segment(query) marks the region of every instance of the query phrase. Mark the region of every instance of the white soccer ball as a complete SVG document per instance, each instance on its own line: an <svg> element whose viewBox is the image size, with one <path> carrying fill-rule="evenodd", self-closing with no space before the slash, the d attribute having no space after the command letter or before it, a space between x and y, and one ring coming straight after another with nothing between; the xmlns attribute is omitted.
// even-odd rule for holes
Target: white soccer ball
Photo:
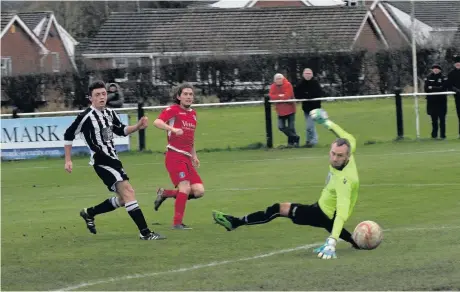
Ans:
<svg viewBox="0 0 460 292"><path fill-rule="evenodd" d="M353 232L352 237L356 244L362 249L369 250L377 248L383 240L383 230L376 222L367 220L362 222L358 224Z"/></svg>

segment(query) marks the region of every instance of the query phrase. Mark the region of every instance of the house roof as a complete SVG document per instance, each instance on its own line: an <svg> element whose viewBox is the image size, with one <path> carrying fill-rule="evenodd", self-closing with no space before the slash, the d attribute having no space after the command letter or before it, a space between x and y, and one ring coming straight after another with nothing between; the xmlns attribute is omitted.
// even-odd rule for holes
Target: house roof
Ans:
<svg viewBox="0 0 460 292"><path fill-rule="evenodd" d="M15 13L11 12L3 12L2 10L1 15L1 32L5 28L15 15Z"/></svg>
<svg viewBox="0 0 460 292"><path fill-rule="evenodd" d="M367 12L366 7L312 7L298 8L251 8L217 9L213 8L144 10L140 12L131 12L115 13L111 15L85 49L84 55L117 54L153 54L191 52L268 51L287 50L291 49L302 50L350 50Z"/></svg>
<svg viewBox="0 0 460 292"><path fill-rule="evenodd" d="M210 5L211 7L222 8L234 8L251 7L255 5L258 0L222 0L214 2ZM344 2L341 0L298 0L303 2L307 6L323 6L340 5L344 5Z"/></svg>
<svg viewBox="0 0 460 292"><path fill-rule="evenodd" d="M460 22L460 5L459 1L414 1L415 18L424 23L434 28L452 28L457 27ZM407 14L411 15L411 1L392 1L384 3L386 6L390 5L402 11Z"/></svg>
<svg viewBox="0 0 460 292"><path fill-rule="evenodd" d="M33 29L44 19L42 18L48 17L53 13L51 12L27 12L25 13L20 13L18 14L21 19L32 29Z"/></svg>

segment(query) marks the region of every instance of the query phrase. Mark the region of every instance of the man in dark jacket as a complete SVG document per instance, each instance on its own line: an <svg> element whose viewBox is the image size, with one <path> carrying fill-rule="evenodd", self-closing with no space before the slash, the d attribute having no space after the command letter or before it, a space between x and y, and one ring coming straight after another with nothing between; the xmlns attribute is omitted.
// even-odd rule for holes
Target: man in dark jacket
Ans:
<svg viewBox="0 0 460 292"><path fill-rule="evenodd" d="M447 111L447 97L444 93L444 95L431 95L427 96L427 114L431 116L432 122L432 128L431 137L435 139L438 137L438 122L439 120L440 135L441 139L446 139L446 131L445 122ZM446 90L446 83L447 79L441 72L442 68L438 65L432 65L432 72L425 79L425 83L424 88L426 93L438 92L442 92Z"/></svg>
<svg viewBox="0 0 460 292"><path fill-rule="evenodd" d="M459 136L460 139L460 55L456 55L458 56L454 56L454 66L455 68L451 70L448 74L448 82L447 89L456 92L455 97L456 110L459 124L458 126Z"/></svg>
<svg viewBox="0 0 460 292"><path fill-rule="evenodd" d="M114 108L120 108L123 106L124 100L123 94L118 84L114 83L110 83L108 88L107 91L108 91L107 98L107 107Z"/></svg>
<svg viewBox="0 0 460 292"><path fill-rule="evenodd" d="M303 72L303 79L296 85L294 93L296 99L312 99L317 98L322 96L322 89L318 81L313 76L313 71L309 68L305 68ZM315 126L315 123L309 115L310 111L314 109L321 108L321 101L302 101L302 107L304 114L306 122L306 147L312 147L318 143L318 137Z"/></svg>

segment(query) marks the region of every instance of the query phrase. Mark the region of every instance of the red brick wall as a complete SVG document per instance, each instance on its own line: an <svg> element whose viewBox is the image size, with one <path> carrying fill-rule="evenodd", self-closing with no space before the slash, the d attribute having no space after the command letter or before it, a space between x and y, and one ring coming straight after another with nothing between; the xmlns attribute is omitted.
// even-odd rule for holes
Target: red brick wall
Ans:
<svg viewBox="0 0 460 292"><path fill-rule="evenodd" d="M403 46L407 46L408 44L383 12L378 5L372 12L375 19L380 28L388 43L391 48L398 48Z"/></svg>
<svg viewBox="0 0 460 292"><path fill-rule="evenodd" d="M112 59L93 59L83 58L84 63L87 67L88 69L97 70L112 69L113 67L113 63Z"/></svg>
<svg viewBox="0 0 460 292"><path fill-rule="evenodd" d="M45 45L50 52L50 56L47 57L45 64L46 72L53 73L52 66L52 58L51 53L59 53L59 73L69 72L73 70L72 63L71 65L70 59L66 51L63 43L53 22L51 26L46 40L45 41Z"/></svg>
<svg viewBox="0 0 460 292"><path fill-rule="evenodd" d="M4 35L1 40L1 57L11 57L12 67L12 74L15 75L38 73L40 72L40 48L26 32L22 28L16 21Z"/></svg>
<svg viewBox="0 0 460 292"><path fill-rule="evenodd" d="M384 45L382 41L379 40L378 36L376 31L373 31L373 30L368 19L362 30L355 43L354 49L355 48L364 48L372 52L378 51L380 49L384 49Z"/></svg>

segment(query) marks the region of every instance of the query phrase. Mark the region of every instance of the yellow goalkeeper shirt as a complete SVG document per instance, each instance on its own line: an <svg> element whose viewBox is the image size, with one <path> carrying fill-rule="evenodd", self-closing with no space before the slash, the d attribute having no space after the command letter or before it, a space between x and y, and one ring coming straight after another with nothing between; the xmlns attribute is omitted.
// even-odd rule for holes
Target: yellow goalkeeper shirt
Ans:
<svg viewBox="0 0 460 292"><path fill-rule="evenodd" d="M331 219L334 217L334 213L336 212L336 214L331 235L333 238L338 239L343 228L344 224L351 215L358 197L359 179L356 165L354 157L354 153L356 148L356 142L355 138L330 120L326 122L327 128L335 133L340 138L345 138L350 142L351 148L351 155L348 163L342 170L338 170L329 165L329 173L326 181L326 185L322 191L318 204L323 212Z"/></svg>

